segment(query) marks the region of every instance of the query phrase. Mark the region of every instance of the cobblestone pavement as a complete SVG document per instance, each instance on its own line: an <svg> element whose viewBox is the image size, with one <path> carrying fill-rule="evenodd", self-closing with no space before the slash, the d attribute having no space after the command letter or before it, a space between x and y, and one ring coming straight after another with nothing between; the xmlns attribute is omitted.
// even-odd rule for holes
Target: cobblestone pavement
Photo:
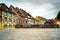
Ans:
<svg viewBox="0 0 60 40"><path fill-rule="evenodd" d="M36 28L29 28L31 29L28 28L24 29L26 28L21 28L19 29L14 29L4 30L0 30L0 40L60 40L60 29L51 29L53 28L49 29L44 28L46 29Z"/></svg>

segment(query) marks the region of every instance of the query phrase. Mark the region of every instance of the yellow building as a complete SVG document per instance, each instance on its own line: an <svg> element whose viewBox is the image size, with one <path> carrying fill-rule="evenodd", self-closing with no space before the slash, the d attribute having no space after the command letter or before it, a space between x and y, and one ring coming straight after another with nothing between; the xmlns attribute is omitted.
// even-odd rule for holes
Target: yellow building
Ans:
<svg viewBox="0 0 60 40"><path fill-rule="evenodd" d="M0 29L13 28L15 28L16 22L16 14L15 14L11 12L9 12L9 8L3 3L1 4L0 5Z"/></svg>
<svg viewBox="0 0 60 40"><path fill-rule="evenodd" d="M40 16L36 16L35 21L36 19L36 24L44 24L47 19Z"/></svg>
<svg viewBox="0 0 60 40"><path fill-rule="evenodd" d="M60 27L60 11L59 11L55 19L57 20L57 24L59 24L59 29Z"/></svg>
<svg viewBox="0 0 60 40"><path fill-rule="evenodd" d="M59 29L60 27L60 20L57 20L57 24L59 24Z"/></svg>

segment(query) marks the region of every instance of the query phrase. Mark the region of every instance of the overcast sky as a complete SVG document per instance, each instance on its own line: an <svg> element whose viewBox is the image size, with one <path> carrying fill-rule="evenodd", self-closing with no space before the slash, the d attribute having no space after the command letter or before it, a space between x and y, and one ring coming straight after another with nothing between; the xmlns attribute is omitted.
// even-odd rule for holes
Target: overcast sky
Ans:
<svg viewBox="0 0 60 40"><path fill-rule="evenodd" d="M23 9L27 11L29 13L34 17L37 16L41 16L48 19L55 18L57 14L60 9L60 0L0 0L0 3L4 3L9 7L11 5L15 6L13 7L18 7Z"/></svg>

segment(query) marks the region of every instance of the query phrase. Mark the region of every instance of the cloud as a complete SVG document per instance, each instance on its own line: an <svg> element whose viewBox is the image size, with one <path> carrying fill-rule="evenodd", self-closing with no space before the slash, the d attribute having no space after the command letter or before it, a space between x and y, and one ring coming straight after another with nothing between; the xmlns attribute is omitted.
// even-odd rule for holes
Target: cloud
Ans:
<svg viewBox="0 0 60 40"><path fill-rule="evenodd" d="M42 4L39 6L33 6L33 7L30 11L33 16L35 17L36 15L41 16L47 18L51 18L55 17L56 15L55 12L56 14L56 10L55 10L53 5L48 3L49 4L45 3L43 4ZM27 10L28 10L28 9L27 8ZM54 16L54 15L55 15L55 16Z"/></svg>
<svg viewBox="0 0 60 40"><path fill-rule="evenodd" d="M40 5L44 3L50 3L54 5L56 9L60 9L60 0L26 0L23 2L27 2L33 5L39 6Z"/></svg>
<svg viewBox="0 0 60 40"><path fill-rule="evenodd" d="M33 17L38 16L36 15L41 16L46 18L49 17L47 18L51 18L55 17L57 14L55 13L57 13L55 7L50 3L45 3L38 6L36 6L29 4L23 5L20 7L26 10L26 11L30 13ZM55 16L54 16L54 15L55 15Z"/></svg>
<svg viewBox="0 0 60 40"><path fill-rule="evenodd" d="M22 8L32 15L34 17L38 15L39 16L41 16L47 18L52 18L56 17L57 14L60 9L60 0L3 0L5 1L1 0L3 1L0 0L0 4L1 2L5 3L9 6L10 5L12 5L16 7Z"/></svg>

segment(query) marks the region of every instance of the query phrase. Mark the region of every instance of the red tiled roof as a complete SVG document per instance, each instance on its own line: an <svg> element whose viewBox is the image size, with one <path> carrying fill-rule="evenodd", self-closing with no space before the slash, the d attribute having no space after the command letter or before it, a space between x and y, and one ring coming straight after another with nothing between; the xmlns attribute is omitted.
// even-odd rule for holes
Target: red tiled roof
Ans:
<svg viewBox="0 0 60 40"><path fill-rule="evenodd" d="M16 7L15 9L18 14L22 16L24 16L24 14L20 9Z"/></svg>
<svg viewBox="0 0 60 40"><path fill-rule="evenodd" d="M4 3L0 3L0 10L7 11L9 10L6 9L9 9Z"/></svg>
<svg viewBox="0 0 60 40"><path fill-rule="evenodd" d="M9 8L9 12L16 14L18 13L16 12L14 7L11 5Z"/></svg>

